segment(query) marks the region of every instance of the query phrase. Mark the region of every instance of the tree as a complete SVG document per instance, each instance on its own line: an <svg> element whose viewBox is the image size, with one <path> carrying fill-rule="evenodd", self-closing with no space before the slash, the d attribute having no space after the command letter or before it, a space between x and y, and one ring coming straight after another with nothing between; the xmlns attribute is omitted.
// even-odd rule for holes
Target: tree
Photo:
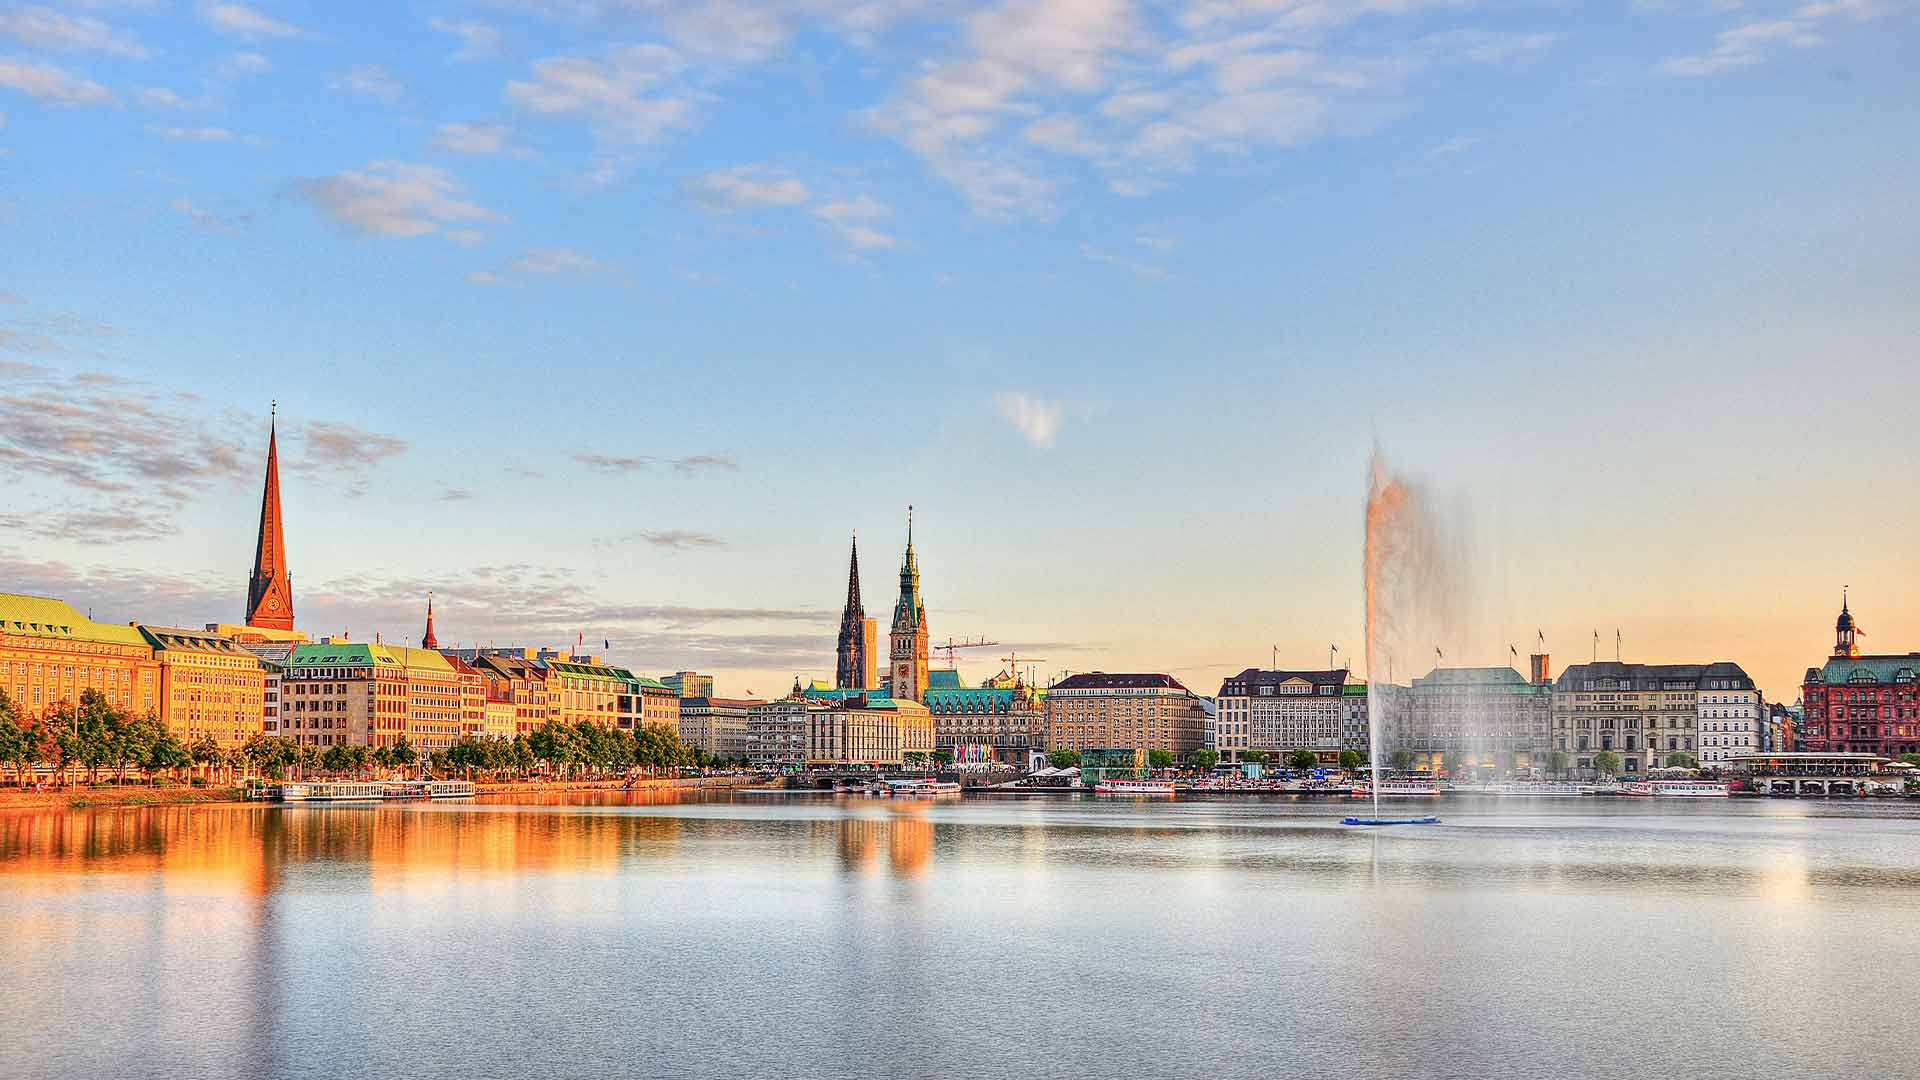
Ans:
<svg viewBox="0 0 1920 1080"><path fill-rule="evenodd" d="M1603 775L1611 776L1619 770L1621 762L1617 754L1609 750L1601 750L1593 756L1593 766L1596 771Z"/></svg>
<svg viewBox="0 0 1920 1080"><path fill-rule="evenodd" d="M1318 764L1318 758L1313 751L1303 748L1298 748L1288 754L1287 762L1290 767L1297 771L1305 771L1310 770Z"/></svg>
<svg viewBox="0 0 1920 1080"><path fill-rule="evenodd" d="M351 766L351 760L345 744L334 744L326 749L321 756L320 766L330 773L338 773L348 770Z"/></svg>
<svg viewBox="0 0 1920 1080"><path fill-rule="evenodd" d="M1390 755L1390 761L1394 770L1403 773L1411 771L1416 759L1415 753L1409 748L1401 747L1392 751Z"/></svg>
<svg viewBox="0 0 1920 1080"><path fill-rule="evenodd" d="M1900 754L1897 760L1906 764L1920 767L1920 753L1909 752Z"/></svg>
<svg viewBox="0 0 1920 1080"><path fill-rule="evenodd" d="M1564 776L1572 766L1572 758L1566 751L1554 750L1548 756L1548 771L1552 774Z"/></svg>
<svg viewBox="0 0 1920 1080"><path fill-rule="evenodd" d="M1455 749L1443 753L1443 768L1448 777L1455 777L1462 771L1464 764L1464 755Z"/></svg>
<svg viewBox="0 0 1920 1080"><path fill-rule="evenodd" d="M109 705L107 715L112 760L116 767L116 781L124 784L128 767L143 767L154 744L168 733L157 717L150 713L136 720L127 718L125 712Z"/></svg>
<svg viewBox="0 0 1920 1080"><path fill-rule="evenodd" d="M24 788L26 772L32 765L27 759L27 752L30 744L27 730L20 725L15 707L4 691L0 691L0 760L15 767L19 785Z"/></svg>
<svg viewBox="0 0 1920 1080"><path fill-rule="evenodd" d="M932 761L937 766L944 766L951 765L955 759L952 750L943 748L934 750L932 757Z"/></svg>
<svg viewBox="0 0 1920 1080"><path fill-rule="evenodd" d="M1338 758L1338 763L1343 770L1352 771L1360 769L1366 762L1366 756L1360 751L1352 748L1340 751Z"/></svg>
<svg viewBox="0 0 1920 1080"><path fill-rule="evenodd" d="M1664 763L1669 767L1690 769L1698 766L1697 759L1690 753L1683 751L1678 751L1668 755Z"/></svg>
<svg viewBox="0 0 1920 1080"><path fill-rule="evenodd" d="M207 771L207 783L211 786L214 770L227 762L227 756L211 735L203 733L199 738L194 740L186 748L192 765L205 767Z"/></svg>
<svg viewBox="0 0 1920 1080"><path fill-rule="evenodd" d="M1190 760L1195 767L1202 771L1209 771L1219 763L1220 755L1218 751L1210 748L1194 751L1190 756Z"/></svg>
<svg viewBox="0 0 1920 1080"><path fill-rule="evenodd" d="M927 754L919 751L909 751L902 754L903 762L907 767L919 767L924 765L927 760Z"/></svg>
<svg viewBox="0 0 1920 1080"><path fill-rule="evenodd" d="M1149 768L1156 770L1170 769L1174 763L1174 755L1170 750L1156 748L1148 750L1147 757Z"/></svg>
<svg viewBox="0 0 1920 1080"><path fill-rule="evenodd" d="M1064 769L1077 767L1080 763L1081 758L1077 751L1069 749L1056 749L1048 754L1048 762L1053 768Z"/></svg>
<svg viewBox="0 0 1920 1080"><path fill-rule="evenodd" d="M174 773L181 768L191 767L194 763L193 754L170 732L163 731L147 745L144 759L141 763L151 778L161 771Z"/></svg>
<svg viewBox="0 0 1920 1080"><path fill-rule="evenodd" d="M1241 752L1240 756L1242 761L1254 763L1263 763L1267 760L1268 756L1266 752L1261 750L1247 750Z"/></svg>
<svg viewBox="0 0 1920 1080"><path fill-rule="evenodd" d="M403 733L396 737L395 741L390 747L390 757L395 766L403 768L411 767L420 759L417 751Z"/></svg>

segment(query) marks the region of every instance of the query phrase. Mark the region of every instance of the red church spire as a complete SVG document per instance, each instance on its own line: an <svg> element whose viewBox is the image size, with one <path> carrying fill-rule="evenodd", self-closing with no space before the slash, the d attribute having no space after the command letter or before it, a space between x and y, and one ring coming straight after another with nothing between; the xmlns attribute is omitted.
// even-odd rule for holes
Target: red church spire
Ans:
<svg viewBox="0 0 1920 1080"><path fill-rule="evenodd" d="M245 621L247 625L266 629L293 630L293 610L290 577L287 566L281 508L277 451L277 402L270 418L270 434L261 511L254 566L250 576Z"/></svg>
<svg viewBox="0 0 1920 1080"><path fill-rule="evenodd" d="M438 642L434 627L432 600L432 593L430 589L427 596L427 608L425 630L422 640L421 647L425 649L437 649Z"/></svg>

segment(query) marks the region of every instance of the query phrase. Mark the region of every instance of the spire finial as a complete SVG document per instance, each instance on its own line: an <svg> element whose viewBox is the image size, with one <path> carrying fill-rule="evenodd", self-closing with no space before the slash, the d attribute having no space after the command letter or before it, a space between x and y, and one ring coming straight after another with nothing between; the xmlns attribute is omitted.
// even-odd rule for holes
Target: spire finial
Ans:
<svg viewBox="0 0 1920 1080"><path fill-rule="evenodd" d="M1843 585L1843 613L1847 612L1848 608L1848 594L1849 586L1844 584Z"/></svg>

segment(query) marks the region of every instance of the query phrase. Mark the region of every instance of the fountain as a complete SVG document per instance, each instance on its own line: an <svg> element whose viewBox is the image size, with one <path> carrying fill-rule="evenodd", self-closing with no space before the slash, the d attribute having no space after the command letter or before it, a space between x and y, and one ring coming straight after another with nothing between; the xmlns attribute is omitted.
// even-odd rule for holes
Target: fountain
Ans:
<svg viewBox="0 0 1920 1080"><path fill-rule="evenodd" d="M1446 633L1452 629L1460 570L1459 556L1444 545L1425 501L1414 483L1391 473L1377 445L1369 462L1369 488L1365 516L1364 580L1369 763L1373 801L1372 818L1348 817L1343 825L1438 824L1438 817L1383 818L1380 811L1381 767L1384 745L1383 733L1391 707L1381 675L1389 680L1413 633L1429 630Z"/></svg>

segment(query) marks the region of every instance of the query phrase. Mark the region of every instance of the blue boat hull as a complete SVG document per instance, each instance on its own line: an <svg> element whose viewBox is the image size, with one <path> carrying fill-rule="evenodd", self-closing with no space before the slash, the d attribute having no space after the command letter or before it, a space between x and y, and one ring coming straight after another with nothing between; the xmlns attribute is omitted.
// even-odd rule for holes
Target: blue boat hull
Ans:
<svg viewBox="0 0 1920 1080"><path fill-rule="evenodd" d="M1344 818L1341 824L1352 826L1420 825L1433 825L1441 823L1437 816L1424 816L1415 818L1387 819L1378 819L1351 817Z"/></svg>

